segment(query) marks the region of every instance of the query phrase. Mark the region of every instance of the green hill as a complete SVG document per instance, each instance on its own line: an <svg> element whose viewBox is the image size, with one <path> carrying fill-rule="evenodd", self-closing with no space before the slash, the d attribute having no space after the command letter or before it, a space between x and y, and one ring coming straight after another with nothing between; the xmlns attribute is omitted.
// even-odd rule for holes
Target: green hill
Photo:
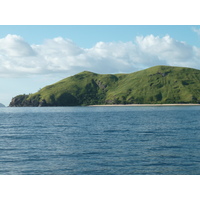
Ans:
<svg viewBox="0 0 200 200"><path fill-rule="evenodd" d="M86 71L80 73L62 80L54 84L45 87L33 94L27 95L20 95L13 98L9 106L71 106L84 105L107 104L143 104L188 103L200 103L200 70L190 68L163 66L155 66L150 68L129 74L98 74Z"/></svg>

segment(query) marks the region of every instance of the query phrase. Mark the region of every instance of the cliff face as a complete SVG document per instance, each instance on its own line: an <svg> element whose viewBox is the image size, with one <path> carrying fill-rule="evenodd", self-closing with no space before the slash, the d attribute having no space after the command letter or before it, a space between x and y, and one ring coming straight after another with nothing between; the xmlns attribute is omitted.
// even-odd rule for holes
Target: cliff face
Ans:
<svg viewBox="0 0 200 200"><path fill-rule="evenodd" d="M47 106L46 101L44 100L40 101L29 99L31 100L27 100L27 98L30 96L28 95L19 95L13 98L12 99L9 105L11 107L34 107L43 106Z"/></svg>
<svg viewBox="0 0 200 200"><path fill-rule="evenodd" d="M200 70L188 68L163 66L156 66L138 72L127 74L117 74L113 75L109 74L97 74L86 71L64 79L54 84L45 87L36 93L28 95L20 95L13 98L9 106L21 107L22 106L73 106L101 104L131 104L135 103L139 104L148 103L146 104L157 103L200 103Z"/></svg>

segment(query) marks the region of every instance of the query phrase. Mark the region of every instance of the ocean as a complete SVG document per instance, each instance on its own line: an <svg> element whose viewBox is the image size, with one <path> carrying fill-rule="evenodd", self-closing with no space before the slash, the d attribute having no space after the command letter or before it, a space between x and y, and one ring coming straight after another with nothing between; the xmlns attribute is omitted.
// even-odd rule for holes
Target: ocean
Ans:
<svg viewBox="0 0 200 200"><path fill-rule="evenodd" d="M129 106L105 107L27 107L20 108L10 107L0 108L0 175L200 175L200 106L147 106L133 107Z"/></svg>

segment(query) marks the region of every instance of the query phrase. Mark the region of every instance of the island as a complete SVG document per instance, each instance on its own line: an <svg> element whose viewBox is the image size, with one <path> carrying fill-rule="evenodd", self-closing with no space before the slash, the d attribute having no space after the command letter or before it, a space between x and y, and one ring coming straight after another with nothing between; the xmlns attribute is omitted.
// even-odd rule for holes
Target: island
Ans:
<svg viewBox="0 0 200 200"><path fill-rule="evenodd" d="M164 104L200 104L200 70L184 67L178 67L159 65L129 74L99 74L87 71L82 72L70 77L68 77L56 83L47 86L35 93L27 95L28 94L19 95L13 98L8 106L12 107L25 107L29 106L33 107L44 106L78 106L101 105L120 105L143 104L161 105Z"/></svg>

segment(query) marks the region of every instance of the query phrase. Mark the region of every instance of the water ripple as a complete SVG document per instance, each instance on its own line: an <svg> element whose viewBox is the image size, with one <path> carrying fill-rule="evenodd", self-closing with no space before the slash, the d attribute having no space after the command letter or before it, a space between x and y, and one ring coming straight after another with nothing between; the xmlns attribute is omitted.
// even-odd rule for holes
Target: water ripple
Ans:
<svg viewBox="0 0 200 200"><path fill-rule="evenodd" d="M85 107L29 108L7 108L0 110L0 174L88 174L142 174L140 175L149 174L191 174L200 175L200 120L199 115L200 111L199 107L193 107L189 108L172 106L174 107L167 107L152 108L144 107Z"/></svg>

